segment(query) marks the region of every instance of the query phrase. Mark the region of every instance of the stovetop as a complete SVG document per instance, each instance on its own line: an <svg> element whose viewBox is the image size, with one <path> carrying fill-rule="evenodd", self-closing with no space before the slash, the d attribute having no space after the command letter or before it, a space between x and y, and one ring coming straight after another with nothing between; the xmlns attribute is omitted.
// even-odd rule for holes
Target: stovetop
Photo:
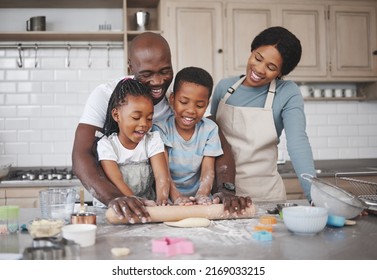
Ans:
<svg viewBox="0 0 377 280"><path fill-rule="evenodd" d="M46 180L50 181L55 180L67 180L76 179L75 175L73 175L71 168L65 167L45 167L41 168L35 167L17 167L11 169L7 177L2 180L5 181L41 181Z"/></svg>
<svg viewBox="0 0 377 280"><path fill-rule="evenodd" d="M73 186L81 186L81 182L73 173L71 167L12 167L7 177L3 178L0 182L0 187L44 187Z"/></svg>

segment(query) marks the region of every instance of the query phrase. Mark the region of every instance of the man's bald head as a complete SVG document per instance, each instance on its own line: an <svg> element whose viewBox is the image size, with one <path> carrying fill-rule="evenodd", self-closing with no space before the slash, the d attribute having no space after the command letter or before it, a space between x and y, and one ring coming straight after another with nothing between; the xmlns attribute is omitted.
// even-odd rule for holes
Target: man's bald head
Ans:
<svg viewBox="0 0 377 280"><path fill-rule="evenodd" d="M129 72L135 76L135 79L147 85L151 88L151 94L155 105L163 99L173 79L173 73L170 48L168 42L161 35L151 32L144 32L133 39L130 44L129 49L128 62Z"/></svg>
<svg viewBox="0 0 377 280"><path fill-rule="evenodd" d="M128 54L129 58L130 58L137 52L141 49L155 49L157 48L162 50L166 52L170 55L170 48L168 43L164 37L163 37L159 34L151 32L145 32L137 36L130 42Z"/></svg>

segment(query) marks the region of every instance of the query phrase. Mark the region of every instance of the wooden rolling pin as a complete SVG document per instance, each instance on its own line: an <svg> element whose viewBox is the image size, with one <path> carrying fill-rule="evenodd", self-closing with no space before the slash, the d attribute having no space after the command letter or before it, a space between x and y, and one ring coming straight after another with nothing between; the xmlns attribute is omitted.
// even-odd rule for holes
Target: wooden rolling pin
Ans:
<svg viewBox="0 0 377 280"><path fill-rule="evenodd" d="M208 206L203 205L181 206L164 206L146 207L147 210L151 218L151 222L168 222L177 221L188 218L206 218L211 220L222 219L250 218L254 217L255 213L255 207L253 203L250 208L246 208L246 213L242 215L240 214L236 217L232 215L224 215L224 208L223 204L213 204ZM129 223L127 218L120 220L117 216L112 208L108 208L106 212L106 218L110 224L125 224ZM134 217L135 223L142 223L138 217Z"/></svg>

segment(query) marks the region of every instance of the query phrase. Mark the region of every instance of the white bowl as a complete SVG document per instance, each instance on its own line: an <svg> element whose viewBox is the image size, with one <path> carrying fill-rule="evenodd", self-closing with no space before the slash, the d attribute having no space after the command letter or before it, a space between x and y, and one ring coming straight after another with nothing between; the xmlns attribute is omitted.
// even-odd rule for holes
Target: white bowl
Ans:
<svg viewBox="0 0 377 280"><path fill-rule="evenodd" d="M72 224L62 227L62 235L65 239L72 240L77 243L82 247L87 247L91 246L95 244L96 236L96 232L97 226L92 224Z"/></svg>
<svg viewBox="0 0 377 280"><path fill-rule="evenodd" d="M325 228L327 221L328 217L328 213L327 209L321 207L303 206L298 206L292 207L283 208L283 220L288 229L293 232L299 234L315 234L321 231Z"/></svg>

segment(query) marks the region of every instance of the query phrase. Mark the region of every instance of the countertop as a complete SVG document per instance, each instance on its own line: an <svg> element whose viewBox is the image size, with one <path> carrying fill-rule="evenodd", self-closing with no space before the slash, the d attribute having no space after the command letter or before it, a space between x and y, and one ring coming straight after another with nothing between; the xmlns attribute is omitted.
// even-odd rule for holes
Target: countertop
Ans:
<svg viewBox="0 0 377 280"><path fill-rule="evenodd" d="M373 173L377 174L377 159L372 158L370 159L348 159L326 160L315 160L314 163L316 171L318 177L334 177L336 173L361 172ZM278 170L282 178L297 178L294 170L291 161L287 161L284 163L278 165Z"/></svg>
<svg viewBox="0 0 377 280"><path fill-rule="evenodd" d="M326 160L315 160L315 166L318 177L334 177L336 173L343 172L366 172L377 173L377 159L374 158L370 159L348 159ZM34 187L73 187L82 185L79 179L74 178L70 180L51 180L53 181L45 180L36 180L32 181L28 180L20 181L16 181L0 180L0 188ZM278 170L283 178L297 178L291 161L285 161L287 162L278 164ZM69 169L71 167L65 167Z"/></svg>
<svg viewBox="0 0 377 280"><path fill-rule="evenodd" d="M96 245L80 249L80 259L91 260L98 259L102 260L127 259L137 260L154 259L158 260L171 259L183 260L188 258L197 260L204 259L239 259L244 260L248 259L273 260L279 259L294 260L368 259L373 260L377 259L377 216L372 215L366 216L361 216L356 219L356 225L339 228L327 227L317 235L297 235L287 230L282 220L276 215L278 222L274 229L272 241L260 241L253 239L251 235L259 217L266 214L266 209L275 207L277 203L257 203L257 213L254 219L213 220L208 228L174 228L161 223L156 223L129 225L109 225L104 218L105 209L89 207L91 211L97 212L97 227ZM164 237L176 237L187 238L193 242L195 250L194 254L168 257L159 253L151 253L151 240ZM5 258L16 255L21 256L23 249L32 245L32 238L28 233L23 232L18 234L0 235L1 240L0 253ZM40 209L21 209L20 223L24 223L40 215ZM127 256L116 258L111 253L112 247L128 247L132 252ZM307 205L306 200L293 200L293 202L303 205Z"/></svg>

